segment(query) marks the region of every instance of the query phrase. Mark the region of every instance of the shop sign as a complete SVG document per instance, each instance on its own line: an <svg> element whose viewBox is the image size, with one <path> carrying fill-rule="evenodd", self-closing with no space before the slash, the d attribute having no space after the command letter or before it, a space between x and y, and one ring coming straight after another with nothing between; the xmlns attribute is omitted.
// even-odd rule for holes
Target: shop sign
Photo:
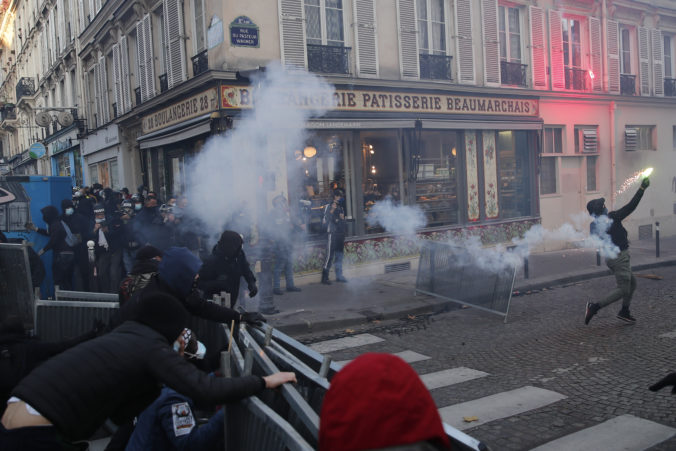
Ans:
<svg viewBox="0 0 676 451"><path fill-rule="evenodd" d="M251 19L246 16L240 16L230 23L230 38L232 46L246 47L259 48L260 45L259 40L259 28Z"/></svg>
<svg viewBox="0 0 676 451"><path fill-rule="evenodd" d="M89 134L86 138L81 141L82 154L87 155L112 146L119 144L120 141L118 128L117 124L112 124L107 127L98 130L94 133Z"/></svg>
<svg viewBox="0 0 676 451"><path fill-rule="evenodd" d="M142 122L142 129L144 135L184 121L215 111L218 107L217 92L215 87L210 89L143 117Z"/></svg>
<svg viewBox="0 0 676 451"><path fill-rule="evenodd" d="M33 159L38 159L46 155L46 149L44 145L45 144L39 143L41 142L37 142L33 144L32 144L29 149L29 157Z"/></svg>
<svg viewBox="0 0 676 451"><path fill-rule="evenodd" d="M54 156L55 155L73 146L73 139L71 138L61 140L57 140L49 144L50 150L50 155ZM75 145L78 143L76 141Z"/></svg>
<svg viewBox="0 0 676 451"><path fill-rule="evenodd" d="M538 99L528 98L515 98L495 96L475 96L418 92L402 92L358 90L335 90L332 95L314 95L298 90L290 90L281 96L284 105L310 109L325 109L337 111L427 113L463 115L486 115L536 117L539 113ZM246 109L253 108L255 94L253 88L238 86L221 86L222 109Z"/></svg>

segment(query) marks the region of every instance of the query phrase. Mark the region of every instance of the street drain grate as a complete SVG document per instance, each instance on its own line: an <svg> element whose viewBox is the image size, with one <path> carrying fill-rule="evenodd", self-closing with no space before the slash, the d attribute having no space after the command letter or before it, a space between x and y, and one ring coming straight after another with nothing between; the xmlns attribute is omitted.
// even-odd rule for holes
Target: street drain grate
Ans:
<svg viewBox="0 0 676 451"><path fill-rule="evenodd" d="M385 274L389 273L401 271L406 271L411 269L411 265L410 260L409 262L394 264L385 265Z"/></svg>

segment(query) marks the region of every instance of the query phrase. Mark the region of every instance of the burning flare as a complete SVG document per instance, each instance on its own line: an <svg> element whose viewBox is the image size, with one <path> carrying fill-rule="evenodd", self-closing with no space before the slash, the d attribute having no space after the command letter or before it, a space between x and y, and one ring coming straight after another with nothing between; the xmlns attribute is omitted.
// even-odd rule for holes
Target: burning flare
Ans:
<svg viewBox="0 0 676 451"><path fill-rule="evenodd" d="M653 171L653 168L651 167L643 171L641 175L644 178L649 177Z"/></svg>

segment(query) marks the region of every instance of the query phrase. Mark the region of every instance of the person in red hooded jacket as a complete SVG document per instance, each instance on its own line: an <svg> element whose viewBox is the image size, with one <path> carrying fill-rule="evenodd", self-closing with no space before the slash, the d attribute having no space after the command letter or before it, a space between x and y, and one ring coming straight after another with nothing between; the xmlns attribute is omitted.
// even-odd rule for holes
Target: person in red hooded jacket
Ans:
<svg viewBox="0 0 676 451"><path fill-rule="evenodd" d="M370 353L361 356L348 364L334 376L324 399L320 416L319 451L352 451L389 448L407 445L407 450L450 450L450 442L434 402L429 392L413 369L399 357L388 354Z"/></svg>

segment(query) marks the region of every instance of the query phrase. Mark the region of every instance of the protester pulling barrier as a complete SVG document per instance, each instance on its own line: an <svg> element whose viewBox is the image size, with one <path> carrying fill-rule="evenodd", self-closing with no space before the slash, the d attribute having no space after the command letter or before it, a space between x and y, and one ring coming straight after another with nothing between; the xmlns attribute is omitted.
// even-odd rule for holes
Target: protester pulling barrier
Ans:
<svg viewBox="0 0 676 451"><path fill-rule="evenodd" d="M115 315L119 308L119 302L70 300L72 301L39 300L35 302L35 315L34 331L37 336L46 341L63 341L83 334L91 330L97 322L108 324L111 318Z"/></svg>
<svg viewBox="0 0 676 451"><path fill-rule="evenodd" d="M415 292L429 295L463 305L467 305L503 316L506 322L517 269L510 265L498 267L499 262L487 262L483 265L478 264L463 248L455 247L445 243L427 241L422 247L416 283ZM495 267L490 266L495 263Z"/></svg>

